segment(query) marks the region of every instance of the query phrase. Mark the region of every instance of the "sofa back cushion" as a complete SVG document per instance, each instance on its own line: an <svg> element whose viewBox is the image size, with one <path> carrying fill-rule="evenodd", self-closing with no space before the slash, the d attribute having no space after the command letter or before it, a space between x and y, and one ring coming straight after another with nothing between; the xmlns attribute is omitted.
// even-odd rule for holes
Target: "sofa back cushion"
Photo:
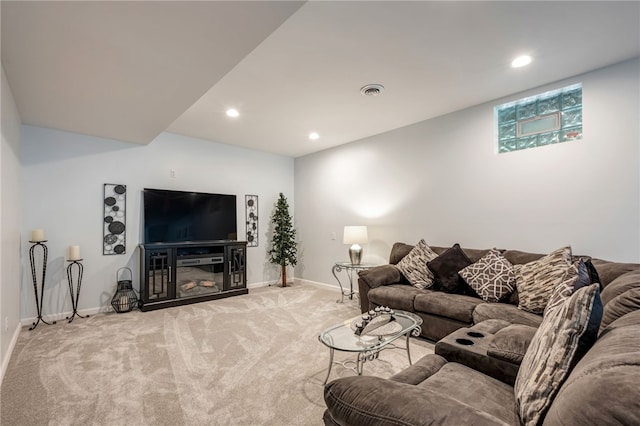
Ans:
<svg viewBox="0 0 640 426"><path fill-rule="evenodd" d="M530 253L517 250L507 250L503 252L504 257L511 263L515 265L528 263L539 259L545 256L544 254Z"/></svg>
<svg viewBox="0 0 640 426"><path fill-rule="evenodd" d="M634 271L628 272L619 276L609 283L602 292L602 299L604 306L604 310L603 319L600 328L600 334L608 326L619 318L629 313L640 309L640 267Z"/></svg>
<svg viewBox="0 0 640 426"><path fill-rule="evenodd" d="M407 244L400 242L396 242L392 247L389 258L389 264L395 265L407 255L415 246Z"/></svg>
<svg viewBox="0 0 640 426"><path fill-rule="evenodd" d="M640 267L637 270L623 274L615 279L606 286L602 292L601 297L604 305L606 306L607 304L618 296L636 287L640 286Z"/></svg>
<svg viewBox="0 0 640 426"><path fill-rule="evenodd" d="M558 392L549 409L544 421L544 426L577 425L640 425L640 331L640 311L635 311L624 316L609 325L602 333L588 353L580 360Z"/></svg>
<svg viewBox="0 0 640 426"><path fill-rule="evenodd" d="M612 282L622 275L633 271L640 272L640 264L636 263L623 263L606 261L593 258L592 262L598 273L601 285L605 288Z"/></svg>

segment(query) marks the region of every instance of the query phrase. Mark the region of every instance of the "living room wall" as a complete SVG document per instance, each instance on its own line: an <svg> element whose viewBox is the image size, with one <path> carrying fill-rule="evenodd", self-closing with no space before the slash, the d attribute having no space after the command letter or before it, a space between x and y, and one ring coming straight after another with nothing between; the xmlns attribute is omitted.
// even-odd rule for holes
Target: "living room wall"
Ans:
<svg viewBox="0 0 640 426"><path fill-rule="evenodd" d="M295 165L296 224L303 254L295 276L305 280L336 284L330 271L334 262L348 259L348 247L342 244L343 225L368 225L370 243L364 246L364 261L387 263L391 246L397 241L414 244L422 237L431 245L450 246L456 242L471 248L497 247L544 253L564 245L571 245L575 254L586 254L609 260L640 262L640 135L638 121L640 114L640 61L635 59L463 110L297 159ZM584 139L504 154L495 154L494 106L579 82L583 84Z"/></svg>
<svg viewBox="0 0 640 426"><path fill-rule="evenodd" d="M8 361L8 356L18 334L20 322L20 286L21 266L20 259L21 241L20 237L21 215L20 166L19 160L21 143L20 120L16 104L2 67L1 72L1 131L0 154L0 305L0 363L2 367L0 381L4 375Z"/></svg>
<svg viewBox="0 0 640 426"><path fill-rule="evenodd" d="M238 239L245 238L245 217L244 200L246 194L259 195L259 247L248 248L248 283L253 286L277 281L280 269L269 264L266 257L270 215L280 192L287 196L293 210L293 159L164 132L148 145L143 146L112 140L30 126L23 126L23 187L24 201L22 234L23 238L22 319L36 316L31 279L25 272L29 270L27 248L30 229L44 228L48 241L49 256L44 304L44 315L71 311L66 274L66 248L71 245L79 245L83 259L84 273L78 309L87 313L110 307L109 302L116 288L116 270L127 265L134 272L134 287L138 288L139 244L141 240L141 192L144 187L153 188L231 194L237 195ZM127 184L126 213L126 255L102 255L103 187L104 183Z"/></svg>

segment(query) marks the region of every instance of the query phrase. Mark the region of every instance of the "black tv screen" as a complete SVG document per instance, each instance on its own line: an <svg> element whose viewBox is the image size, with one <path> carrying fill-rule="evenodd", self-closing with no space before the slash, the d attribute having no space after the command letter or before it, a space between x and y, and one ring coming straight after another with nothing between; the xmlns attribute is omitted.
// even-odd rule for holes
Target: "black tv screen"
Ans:
<svg viewBox="0 0 640 426"><path fill-rule="evenodd" d="M161 242L165 243L199 241L224 240L237 240L236 195L215 194L153 189L144 188L143 193L144 243L150 243Z"/></svg>

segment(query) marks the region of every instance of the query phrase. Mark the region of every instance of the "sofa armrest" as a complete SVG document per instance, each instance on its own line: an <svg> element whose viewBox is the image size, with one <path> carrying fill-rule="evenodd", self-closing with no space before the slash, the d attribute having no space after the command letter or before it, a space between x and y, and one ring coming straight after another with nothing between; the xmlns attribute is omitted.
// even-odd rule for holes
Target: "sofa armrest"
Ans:
<svg viewBox="0 0 640 426"><path fill-rule="evenodd" d="M394 266L389 264L377 266L367 270L360 271L358 275L358 285L361 308L361 312L365 312L369 310L369 306L368 291L379 286L397 283L401 282L403 278L401 272Z"/></svg>
<svg viewBox="0 0 640 426"><path fill-rule="evenodd" d="M418 361L391 377L390 380L409 384L416 385L427 379L440 370L447 362L447 360L441 356L432 354L421 357Z"/></svg>
<svg viewBox="0 0 640 426"><path fill-rule="evenodd" d="M363 279L367 284L370 289L389 284L398 283L402 281L402 275L398 269L393 265L387 264L378 266L365 270L359 272L359 279Z"/></svg>
<svg viewBox="0 0 640 426"><path fill-rule="evenodd" d="M350 425L459 425L472 424L478 426L504 424L493 417L482 413L461 401L451 398L434 387L413 385L371 376L356 376L338 379L326 385L324 391L324 398L328 408L325 414L325 424Z"/></svg>

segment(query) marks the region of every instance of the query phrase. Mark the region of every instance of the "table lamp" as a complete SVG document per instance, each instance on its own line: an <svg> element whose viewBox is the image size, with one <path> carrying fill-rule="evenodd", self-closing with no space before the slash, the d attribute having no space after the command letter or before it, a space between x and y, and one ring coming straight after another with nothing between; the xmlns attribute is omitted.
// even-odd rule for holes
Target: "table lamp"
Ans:
<svg viewBox="0 0 640 426"><path fill-rule="evenodd" d="M362 250L360 244L364 244L368 243L367 226L344 226L343 244L352 244L349 250L349 255L352 264L357 265L361 264Z"/></svg>

